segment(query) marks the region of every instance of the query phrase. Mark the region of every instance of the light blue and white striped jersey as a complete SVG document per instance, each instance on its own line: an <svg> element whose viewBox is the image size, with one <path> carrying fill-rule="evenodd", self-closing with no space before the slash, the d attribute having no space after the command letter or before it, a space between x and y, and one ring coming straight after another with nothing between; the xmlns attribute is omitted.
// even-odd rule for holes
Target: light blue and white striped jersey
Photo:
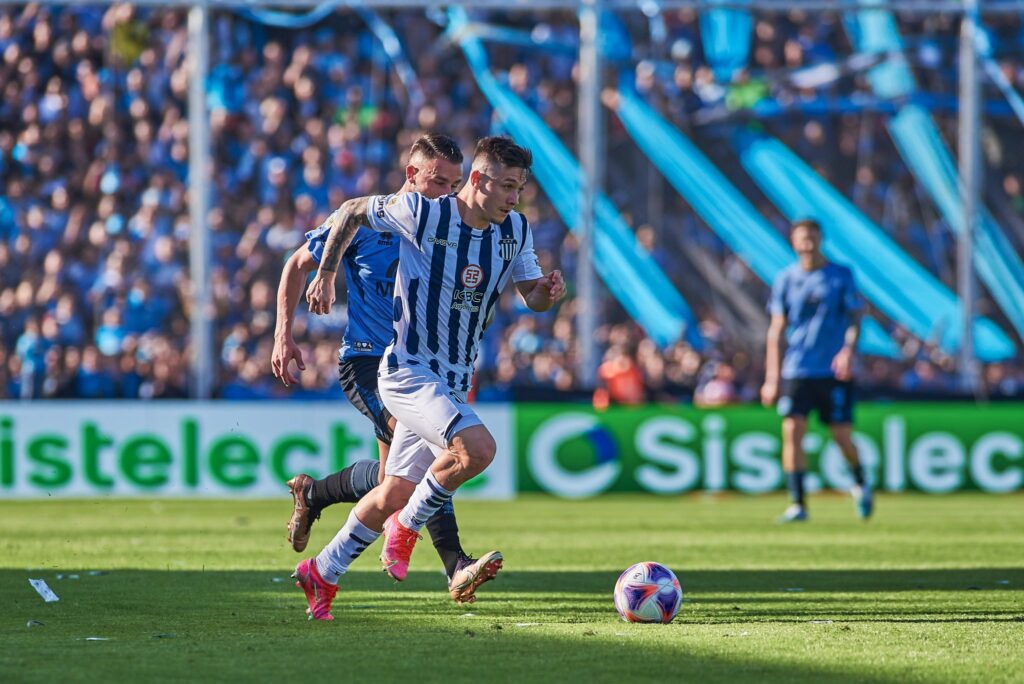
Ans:
<svg viewBox="0 0 1024 684"><path fill-rule="evenodd" d="M427 366L455 391L469 391L480 339L501 293L510 281L534 280L542 277L528 222L522 214L512 211L500 226L493 224L482 230L472 228L462 222L454 195L430 200L416 192L398 195L371 197L368 210L369 226L376 231L397 233L401 238L399 264L394 297L394 340L385 351L386 369L391 372L406 364Z"/></svg>

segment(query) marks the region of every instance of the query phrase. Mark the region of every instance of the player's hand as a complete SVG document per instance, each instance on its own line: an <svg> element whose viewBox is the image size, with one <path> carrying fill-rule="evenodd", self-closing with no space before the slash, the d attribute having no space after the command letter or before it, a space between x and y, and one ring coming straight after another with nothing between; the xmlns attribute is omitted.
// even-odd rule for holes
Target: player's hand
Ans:
<svg viewBox="0 0 1024 684"><path fill-rule="evenodd" d="M536 286L542 288L546 291L549 302L553 303L558 301L564 297L566 293L566 286L563 276L559 270L554 270L540 279Z"/></svg>
<svg viewBox="0 0 1024 684"><path fill-rule="evenodd" d="M290 369L290 364L293 358L299 371L305 370L301 352L299 348L291 337L275 339L272 355L272 366L274 377L280 379L285 386L289 386L298 382L297 376L293 376Z"/></svg>
<svg viewBox="0 0 1024 684"><path fill-rule="evenodd" d="M843 382L847 382L852 379L853 371L853 361L854 355L852 350L844 346L836 355L833 359L831 366L837 380Z"/></svg>
<svg viewBox="0 0 1024 684"><path fill-rule="evenodd" d="M765 382L760 391L760 396L762 405L769 408L775 405L778 398L779 390L777 382Z"/></svg>
<svg viewBox="0 0 1024 684"><path fill-rule="evenodd" d="M333 272L325 274L319 270L308 287L306 293L306 299L308 303L310 312L314 314L329 314L335 299L335 281Z"/></svg>

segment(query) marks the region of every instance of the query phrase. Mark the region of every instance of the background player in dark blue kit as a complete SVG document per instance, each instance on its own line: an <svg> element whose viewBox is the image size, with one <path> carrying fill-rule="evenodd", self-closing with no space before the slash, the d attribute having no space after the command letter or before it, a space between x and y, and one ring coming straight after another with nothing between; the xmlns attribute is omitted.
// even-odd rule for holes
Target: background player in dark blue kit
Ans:
<svg viewBox="0 0 1024 684"><path fill-rule="evenodd" d="M312 525L324 508L337 503L357 501L378 484L389 453L395 422L381 401L377 386L377 371L384 349L392 340L393 292L399 257L399 241L394 235L360 228L342 257L348 288L348 323L339 353L339 380L350 402L373 422L378 442L380 461L363 460L318 481L303 473L287 482L293 496L293 513L288 525L288 539L295 551L305 550ZM328 231L324 225L307 233L307 246L296 251L285 265L278 293L278 314L272 363L274 374L287 386L297 381L289 366L293 360L300 371L305 369L301 353L292 336L293 315L309 274L318 268ZM493 551L476 560L466 555L462 549L453 507L449 504L428 522L427 529L444 564L452 597L459 602L473 602L477 586L494 577L501 564L500 554ZM418 192L432 199L457 191L462 179L462 154L457 144L447 136L432 134L417 139L410 151L405 184L398 193Z"/></svg>
<svg viewBox="0 0 1024 684"><path fill-rule="evenodd" d="M784 270L774 281L769 304L771 321L767 338L765 382L760 393L764 406L778 405L778 412L782 416L783 466L787 475L792 503L782 516L781 523L807 520L804 490L806 459L802 443L807 427L807 416L816 410L820 420L829 426L834 440L851 468L855 483L851 490L860 516L865 519L872 514L872 494L852 438L853 388L853 361L859 334L862 303L850 269L828 261L821 252L822 234L820 225L814 220L801 220L792 224L791 241L799 261ZM787 345L784 359L780 351L784 335Z"/></svg>

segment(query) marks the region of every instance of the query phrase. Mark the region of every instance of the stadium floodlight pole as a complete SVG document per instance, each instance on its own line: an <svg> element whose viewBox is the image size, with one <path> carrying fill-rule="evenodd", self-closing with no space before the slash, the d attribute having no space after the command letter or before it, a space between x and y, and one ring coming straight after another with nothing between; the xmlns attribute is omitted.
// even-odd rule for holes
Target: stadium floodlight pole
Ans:
<svg viewBox="0 0 1024 684"><path fill-rule="evenodd" d="M601 93L602 69L600 51L598 43L601 5L601 0L585 0L579 14L580 30L579 75L579 125L577 137L582 174L578 210L578 232L580 239L577 263L577 381L586 389L595 389L598 360L595 337L598 315L597 279L594 269L594 241L596 222L596 201L601 191L604 169L604 143Z"/></svg>
<svg viewBox="0 0 1024 684"><path fill-rule="evenodd" d="M210 154L209 143L209 121L207 109L206 88L209 63L208 2L202 1L193 5L188 16L189 102L188 108L189 152L190 271L190 280L192 297L190 342L191 346L191 387L190 394L193 399L210 399L213 381L212 296L209 277L210 257L208 226Z"/></svg>
<svg viewBox="0 0 1024 684"><path fill-rule="evenodd" d="M958 370L961 391L975 393L978 388L978 370L974 351L973 328L975 289L973 255L974 240L979 222L981 178L980 103L980 86L976 40L978 24L978 0L965 0L964 14L961 24L959 78L960 82L959 103L959 183L964 225L959 233L957 266L960 309L961 342L959 351Z"/></svg>

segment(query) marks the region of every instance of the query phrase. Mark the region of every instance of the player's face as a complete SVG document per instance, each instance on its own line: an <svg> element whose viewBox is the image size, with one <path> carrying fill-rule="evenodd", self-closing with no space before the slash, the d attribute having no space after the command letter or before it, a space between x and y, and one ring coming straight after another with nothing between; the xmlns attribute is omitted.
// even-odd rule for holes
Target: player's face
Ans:
<svg viewBox="0 0 1024 684"><path fill-rule="evenodd" d="M435 199L457 191L462 182L462 173L461 166L441 158L435 159L426 159L410 165L410 169L415 169L412 178L415 191L420 193L430 199Z"/></svg>
<svg viewBox="0 0 1024 684"><path fill-rule="evenodd" d="M820 251L821 241L821 235L820 231L804 226L799 226L792 231L791 238L791 242L795 252L801 256L814 256Z"/></svg>
<svg viewBox="0 0 1024 684"><path fill-rule="evenodd" d="M524 168L499 166L488 168L494 171L493 175L480 171L477 187L483 198L483 207L488 221L497 224L501 224L519 202L520 197L528 178L528 173Z"/></svg>

